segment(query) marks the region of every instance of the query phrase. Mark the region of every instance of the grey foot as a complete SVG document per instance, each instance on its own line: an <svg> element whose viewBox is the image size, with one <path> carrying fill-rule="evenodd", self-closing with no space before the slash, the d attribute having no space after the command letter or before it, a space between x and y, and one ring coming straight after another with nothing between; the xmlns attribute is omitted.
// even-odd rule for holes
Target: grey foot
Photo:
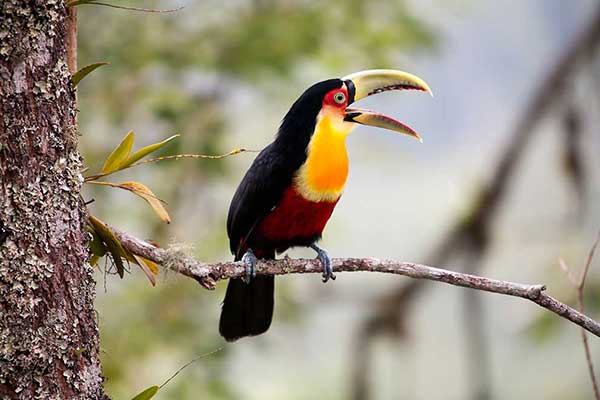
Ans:
<svg viewBox="0 0 600 400"><path fill-rule="evenodd" d="M250 284L251 279L256 277L256 269L255 267L258 261L257 257L255 255L251 249L248 249L243 256L241 260L245 265L245 275L243 280L246 284Z"/></svg>
<svg viewBox="0 0 600 400"><path fill-rule="evenodd" d="M317 257L321 263L323 267L323 282L326 283L329 279L333 280L337 279L335 275L334 276L331 260L326 250L323 249L313 243L310 247L317 252Z"/></svg>

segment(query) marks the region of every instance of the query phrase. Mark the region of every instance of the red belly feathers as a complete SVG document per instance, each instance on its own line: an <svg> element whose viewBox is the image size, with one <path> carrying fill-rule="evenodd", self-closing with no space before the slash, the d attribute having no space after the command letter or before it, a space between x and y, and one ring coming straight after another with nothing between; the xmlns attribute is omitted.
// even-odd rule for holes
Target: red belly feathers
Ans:
<svg viewBox="0 0 600 400"><path fill-rule="evenodd" d="M332 202L313 202L305 199L291 186L284 193L281 201L277 207L260 222L251 233L252 242L264 246L275 248L281 251L288 247L296 245L306 245L306 242L319 238L339 199Z"/></svg>

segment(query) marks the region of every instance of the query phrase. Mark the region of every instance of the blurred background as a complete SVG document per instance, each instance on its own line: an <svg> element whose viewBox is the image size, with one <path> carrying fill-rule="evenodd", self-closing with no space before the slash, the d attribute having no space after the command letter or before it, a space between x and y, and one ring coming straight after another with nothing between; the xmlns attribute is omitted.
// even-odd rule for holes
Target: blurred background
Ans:
<svg viewBox="0 0 600 400"><path fill-rule="evenodd" d="M597 0L457 1L310 0L191 1L122 1L122 5L158 8L186 7L175 13L142 13L88 5L79 6L79 66L106 60L112 64L95 72L79 85L81 144L87 165L95 172L129 129L137 132L136 147L153 143L179 132L183 136L162 150L162 154L188 153L219 154L238 147L260 149L270 142L284 113L302 91L315 82L370 68L396 68L419 75L434 89L435 99L415 92L392 92L369 98L363 105L407 122L424 137L424 144L384 131L360 127L347 139L351 168L347 189L325 231L322 243L334 257L375 257L419 262L511 281L547 284L551 294L574 305L575 291L557 264L560 256L578 273L600 227L600 60L600 12ZM210 293L188 278L161 273L154 288L135 265L122 281L100 262L97 275L102 357L108 392L114 399L128 399L146 387L161 383L181 366L200 354L223 348L188 367L157 395L157 399L589 399L592 393L578 328L523 300L375 273L340 273L336 281L323 286L318 275L277 278L275 318L268 334L227 345L218 335L218 317L226 282ZM127 192L104 187L86 187L85 199L95 199L90 211L111 224L157 243L184 246L194 256L205 261L230 260L225 224L230 197L256 153L245 153L225 159L168 161L127 170L110 180L143 182L167 203L173 222L165 226L142 200ZM600 319L600 262L594 263L586 289L587 313ZM600 344L591 338L592 354L600 369ZM293 250L291 257L314 257L313 252Z"/></svg>

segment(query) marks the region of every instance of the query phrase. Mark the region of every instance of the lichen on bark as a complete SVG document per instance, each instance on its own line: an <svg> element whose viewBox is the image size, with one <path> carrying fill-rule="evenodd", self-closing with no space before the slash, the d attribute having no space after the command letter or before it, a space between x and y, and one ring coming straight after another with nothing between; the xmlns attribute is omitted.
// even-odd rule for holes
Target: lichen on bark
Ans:
<svg viewBox="0 0 600 400"><path fill-rule="evenodd" d="M86 213L79 191L82 185L81 158L77 150L75 94L67 64L66 31L67 10L63 0L3 0L0 4L0 219L4 238L0 245L0 399L104 399L98 351L98 332L93 305L94 295L93 269L86 261L88 257L84 224Z"/></svg>

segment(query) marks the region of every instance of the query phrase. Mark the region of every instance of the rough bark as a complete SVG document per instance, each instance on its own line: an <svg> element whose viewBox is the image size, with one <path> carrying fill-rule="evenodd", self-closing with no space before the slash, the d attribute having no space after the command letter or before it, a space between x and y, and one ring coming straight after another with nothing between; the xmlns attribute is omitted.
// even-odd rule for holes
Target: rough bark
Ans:
<svg viewBox="0 0 600 400"><path fill-rule="evenodd" d="M67 58L67 10L62 0L1 0L0 5L0 231L0 363L0 399L104 399L99 358L98 330L93 306L94 294L93 270L86 261L88 257L84 224L86 217L85 208L80 196L82 181L80 156L77 150L78 135L75 120L75 92L71 84Z"/></svg>

